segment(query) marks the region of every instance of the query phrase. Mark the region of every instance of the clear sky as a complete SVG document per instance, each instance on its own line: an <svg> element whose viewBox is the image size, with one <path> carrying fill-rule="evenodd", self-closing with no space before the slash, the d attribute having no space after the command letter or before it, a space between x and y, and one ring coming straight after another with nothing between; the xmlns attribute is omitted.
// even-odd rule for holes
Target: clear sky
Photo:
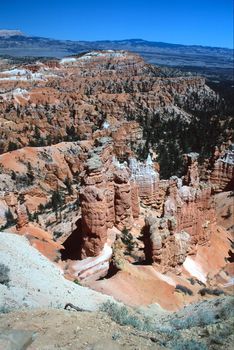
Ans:
<svg viewBox="0 0 234 350"><path fill-rule="evenodd" d="M212 46L233 47L233 0L228 0L0 0L0 29L20 29L28 35L41 36L60 39L83 40L105 40L139 38L152 41L160 41L173 43L207 45Z"/></svg>

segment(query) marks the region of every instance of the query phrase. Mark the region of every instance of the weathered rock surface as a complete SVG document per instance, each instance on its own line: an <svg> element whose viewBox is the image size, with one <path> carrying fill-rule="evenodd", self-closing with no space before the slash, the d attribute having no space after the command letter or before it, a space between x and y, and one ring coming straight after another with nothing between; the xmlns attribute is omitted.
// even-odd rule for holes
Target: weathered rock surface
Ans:
<svg viewBox="0 0 234 350"><path fill-rule="evenodd" d="M18 203L17 210L17 222L16 226L17 230L19 230L23 227L27 225L29 222L27 210L25 205L23 204Z"/></svg>
<svg viewBox="0 0 234 350"><path fill-rule="evenodd" d="M191 240L190 236L187 232L183 231L176 233L175 230L176 223L174 218L159 218L152 216L146 218L145 237L146 259L151 262L156 266L163 272L167 271L170 268L175 268L183 264L185 260L190 248Z"/></svg>
<svg viewBox="0 0 234 350"><path fill-rule="evenodd" d="M141 200L141 202L147 206L155 206L155 204L159 189L159 176L158 172L154 170L152 160L149 154L145 164L140 163L134 158L129 158L129 167L131 171L131 175L137 185L138 189L139 196Z"/></svg>
<svg viewBox="0 0 234 350"><path fill-rule="evenodd" d="M100 139L97 147L93 149L86 163L86 171L83 178L83 187L80 193L81 210L82 220L82 230L83 240L82 257L89 256L97 256L103 248L107 240L107 229L111 228L115 225L120 231L125 228L130 229L133 223L133 214L136 219L140 214L139 205L138 188L134 180L130 180L130 173L128 168L124 165L120 169L120 165L113 156L113 148L111 144L111 139Z"/></svg>
<svg viewBox="0 0 234 350"><path fill-rule="evenodd" d="M133 216L132 215L132 202L131 185L129 181L129 175L127 171L123 169L115 172L114 177L115 199L115 223L117 228L121 230L125 228L129 229L130 228L132 227Z"/></svg>
<svg viewBox="0 0 234 350"><path fill-rule="evenodd" d="M97 256L100 252L104 245L107 239L107 227L106 223L107 211L107 205L106 201L105 196L102 190L94 186L89 186L80 193L82 220L83 245L82 252L82 258L89 256Z"/></svg>
<svg viewBox="0 0 234 350"><path fill-rule="evenodd" d="M62 269L57 266L46 258L30 245L27 239L21 236L5 232L1 232L0 239L0 252L1 262L10 268L10 288L0 283L0 306L9 310L27 307L31 309L43 307L48 308L52 306L57 307L63 307L69 302L87 310L97 310L101 303L111 299L103 295L77 285L71 281L69 281L64 278Z"/></svg>
<svg viewBox="0 0 234 350"><path fill-rule="evenodd" d="M165 270L170 267L175 267L181 265L184 261L188 253L195 253L197 245L209 244L210 236L216 222L213 199L211 195L211 186L199 183L199 175L197 159L198 155L194 154L186 154L187 162L187 172L183 179L178 179L177 177L173 177L169 180L168 185L167 192L164 203L164 213L161 218L157 218L155 214L146 219L145 235L147 259L157 264L161 269Z"/></svg>
<svg viewBox="0 0 234 350"><path fill-rule="evenodd" d="M32 343L36 336L36 333L31 331L17 330L6 330L0 333L0 348L8 350L12 349L19 350L27 349Z"/></svg>
<svg viewBox="0 0 234 350"><path fill-rule="evenodd" d="M234 190L234 145L232 145L227 149L225 149L221 154L220 153L218 158L215 162L212 170L210 176L210 180L213 185L214 189L215 192L219 192L223 191Z"/></svg>

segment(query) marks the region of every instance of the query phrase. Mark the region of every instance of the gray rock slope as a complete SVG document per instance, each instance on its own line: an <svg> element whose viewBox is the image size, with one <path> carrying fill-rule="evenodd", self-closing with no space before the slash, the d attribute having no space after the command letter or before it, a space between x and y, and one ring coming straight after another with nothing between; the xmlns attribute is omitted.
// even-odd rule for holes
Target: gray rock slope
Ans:
<svg viewBox="0 0 234 350"><path fill-rule="evenodd" d="M66 303L71 303L81 308L88 310L97 310L102 303L108 300L113 300L112 298L78 285L65 279L61 270L54 264L32 247L25 237L14 234L4 232L0 232L0 264L3 264L10 269L9 275L10 279L8 286L4 284L0 284L0 308L13 309L24 307L30 308L45 307L64 307Z"/></svg>

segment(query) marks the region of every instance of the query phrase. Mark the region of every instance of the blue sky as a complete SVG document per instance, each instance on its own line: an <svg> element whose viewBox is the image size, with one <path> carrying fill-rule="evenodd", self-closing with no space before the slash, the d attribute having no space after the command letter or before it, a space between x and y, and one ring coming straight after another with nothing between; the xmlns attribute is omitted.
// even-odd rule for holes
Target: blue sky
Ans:
<svg viewBox="0 0 234 350"><path fill-rule="evenodd" d="M173 43L207 45L212 46L233 47L233 0L227 0L40 0L0 0L0 29L20 29L28 35L41 36L60 39L83 40L105 40L139 38L147 40L168 42Z"/></svg>

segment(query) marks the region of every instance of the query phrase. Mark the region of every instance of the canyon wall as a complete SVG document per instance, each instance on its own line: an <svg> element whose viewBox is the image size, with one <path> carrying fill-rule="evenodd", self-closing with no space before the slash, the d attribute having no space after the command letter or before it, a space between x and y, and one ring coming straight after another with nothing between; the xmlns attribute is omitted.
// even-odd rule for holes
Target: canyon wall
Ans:
<svg viewBox="0 0 234 350"><path fill-rule="evenodd" d="M140 202L142 207L150 211L145 220L144 235L145 252L147 260L157 265L164 271L171 267L181 266L188 254L195 254L197 245L209 244L211 231L216 224L214 208L211 193L211 186L199 181L197 154L186 154L187 164L187 172L182 179L173 176L169 181L159 180L159 176L149 155L144 164L131 157L128 163L119 163L115 158L111 160L111 153L107 156L107 149L111 150L107 143L102 145L102 153L109 161L102 160L100 146L98 149L100 157L96 159L96 149L92 151L92 156L87 163L92 165L92 172L88 168L84 177L84 185L81 194L83 246L84 256L97 256L102 250L107 239L107 229L116 226L121 232L124 228L131 230L133 223L140 215Z"/></svg>
<svg viewBox="0 0 234 350"><path fill-rule="evenodd" d="M106 142L104 138L102 146L92 150L92 156L88 159L86 171L84 178L84 184L81 193L82 231L83 236L82 257L97 256L102 251L107 240L108 228L116 227L121 231L125 229L131 230L134 222L138 219L141 212L140 208L147 210L145 221L144 234L145 256L146 260L158 266L160 270L164 272L171 268L178 267L182 265L188 254L195 254L197 249L198 245L209 245L210 237L212 231L216 225L216 220L212 195L212 185L200 182L197 158L197 153L186 154L187 172L181 179L174 176L169 180L160 180L150 155L143 164L131 156L127 163L119 163L115 158L111 157L112 152L110 147L111 139ZM99 151L99 157L95 156Z"/></svg>
<svg viewBox="0 0 234 350"><path fill-rule="evenodd" d="M193 153L187 155L187 174L181 179L173 177L169 180L164 203L164 212L161 218L157 218L153 215L146 219L145 237L147 258L165 272L169 268L182 265L188 253L191 254L196 254L197 245L209 245L210 235L215 226L216 222L213 199L211 195L211 186L199 182L197 155Z"/></svg>

